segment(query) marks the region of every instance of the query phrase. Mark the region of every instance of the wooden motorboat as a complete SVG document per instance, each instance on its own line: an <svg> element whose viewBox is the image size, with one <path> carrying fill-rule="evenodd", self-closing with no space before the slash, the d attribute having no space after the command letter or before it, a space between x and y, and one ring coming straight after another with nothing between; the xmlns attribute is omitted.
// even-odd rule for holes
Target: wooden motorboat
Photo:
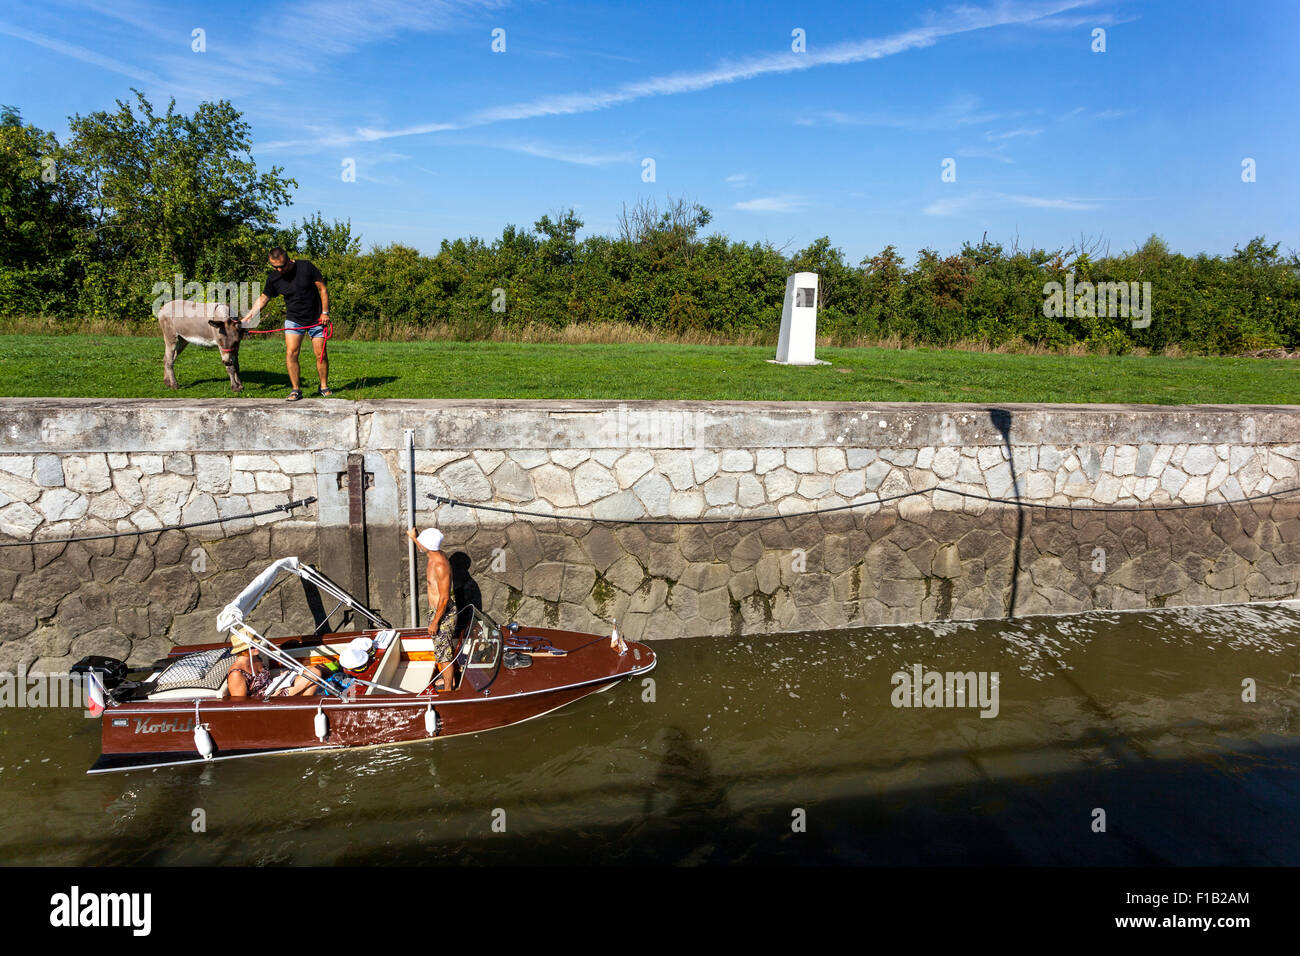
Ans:
<svg viewBox="0 0 1300 956"><path fill-rule="evenodd" d="M142 681L104 681L102 668L90 668L97 690L91 695L102 708L102 751L90 774L282 753L379 745L478 733L535 718L653 668L657 657L645 644L625 641L614 632L604 636L515 624L501 626L479 607L462 609L455 634L456 657L451 688L433 690L436 667L432 639L424 628L394 628L316 569L293 557L274 562L217 616L218 630L254 647L285 683L303 674L312 681L311 696L229 696L227 672L233 660L230 643L177 646ZM338 600L373 626L361 630L267 639L245 621L261 597L288 573ZM373 658L344 691L308 670L314 664L335 660L358 637L373 640Z"/></svg>

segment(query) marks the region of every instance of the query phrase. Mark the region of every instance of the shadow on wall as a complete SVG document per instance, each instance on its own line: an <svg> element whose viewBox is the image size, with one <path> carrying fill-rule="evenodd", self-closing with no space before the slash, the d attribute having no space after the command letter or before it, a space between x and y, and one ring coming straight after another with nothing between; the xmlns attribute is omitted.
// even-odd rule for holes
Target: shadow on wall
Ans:
<svg viewBox="0 0 1300 956"><path fill-rule="evenodd" d="M482 595L480 587L470 572L472 565L472 558L464 551L458 551L449 556L451 573L452 594L457 615L456 622L457 630L465 626L474 607L482 608Z"/></svg>
<svg viewBox="0 0 1300 956"><path fill-rule="evenodd" d="M989 409L989 415L993 425L1002 436L1007 455L1011 478L1011 489L1016 501L1017 517L1017 525L1013 551L1008 597L1006 601L1006 615L1008 619L1014 619L1018 590L1018 579L1020 570L1022 541L1024 537L1025 511L1022 503L1018 477L1016 471L1010 435L1012 423L1012 414L1004 409Z"/></svg>

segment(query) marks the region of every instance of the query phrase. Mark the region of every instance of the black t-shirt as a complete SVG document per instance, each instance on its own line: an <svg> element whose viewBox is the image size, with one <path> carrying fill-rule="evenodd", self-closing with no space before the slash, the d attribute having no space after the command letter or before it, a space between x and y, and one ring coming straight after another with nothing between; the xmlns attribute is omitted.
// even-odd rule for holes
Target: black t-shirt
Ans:
<svg viewBox="0 0 1300 956"><path fill-rule="evenodd" d="M293 260L289 273L269 271L262 291L270 298L284 295L286 317L297 324L312 324L319 321L322 309L319 292L314 283L318 281L324 282L324 276L313 263L305 259Z"/></svg>

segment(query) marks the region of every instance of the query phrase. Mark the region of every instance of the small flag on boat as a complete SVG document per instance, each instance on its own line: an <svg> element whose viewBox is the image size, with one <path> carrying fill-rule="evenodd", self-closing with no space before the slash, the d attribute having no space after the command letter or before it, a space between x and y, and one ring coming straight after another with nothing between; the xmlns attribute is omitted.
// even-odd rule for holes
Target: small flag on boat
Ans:
<svg viewBox="0 0 1300 956"><path fill-rule="evenodd" d="M98 717L104 713L105 707L103 688L95 671L89 670L85 673L86 683L86 695L87 711L90 717Z"/></svg>
<svg viewBox="0 0 1300 956"><path fill-rule="evenodd" d="M615 618L610 639L610 647L618 650L620 656L626 653L627 647L618 631Z"/></svg>

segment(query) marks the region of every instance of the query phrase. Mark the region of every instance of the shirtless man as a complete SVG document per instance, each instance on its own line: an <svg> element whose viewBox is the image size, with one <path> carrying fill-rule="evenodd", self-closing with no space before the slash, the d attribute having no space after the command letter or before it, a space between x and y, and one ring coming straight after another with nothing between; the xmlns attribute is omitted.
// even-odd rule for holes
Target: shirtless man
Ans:
<svg viewBox="0 0 1300 956"><path fill-rule="evenodd" d="M451 569L449 561L440 550L443 534L435 528L429 528L417 535L413 528L406 533L428 556L426 575L427 588L431 617L428 632L433 639L433 647L438 673L434 683L434 690L450 690L453 686L453 669L454 651L452 645L457 615L451 605Z"/></svg>

